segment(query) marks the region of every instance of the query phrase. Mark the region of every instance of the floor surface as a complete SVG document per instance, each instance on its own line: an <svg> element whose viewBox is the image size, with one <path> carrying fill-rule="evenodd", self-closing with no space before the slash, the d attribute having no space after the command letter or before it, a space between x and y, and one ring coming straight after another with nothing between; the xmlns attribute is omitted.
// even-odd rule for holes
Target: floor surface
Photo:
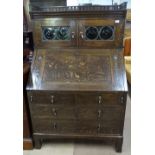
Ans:
<svg viewBox="0 0 155 155"><path fill-rule="evenodd" d="M116 153L114 147L114 146L99 144L90 144L78 143L53 143L55 142L49 143L50 142L43 143L42 148L39 150L34 149L29 151L24 151L23 155L115 155L119 154L124 155L131 155L131 101L129 96L128 95L127 101L126 114L125 118L124 133L124 139L122 153Z"/></svg>

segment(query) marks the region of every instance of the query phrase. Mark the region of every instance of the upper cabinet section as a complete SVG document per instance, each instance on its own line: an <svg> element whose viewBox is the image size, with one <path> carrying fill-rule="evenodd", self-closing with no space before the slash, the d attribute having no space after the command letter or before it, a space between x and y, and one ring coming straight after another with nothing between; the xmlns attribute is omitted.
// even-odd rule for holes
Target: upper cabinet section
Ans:
<svg viewBox="0 0 155 155"><path fill-rule="evenodd" d="M118 19L92 19L88 18L79 20L80 19L71 19L51 18L53 19L43 20L35 20L34 23L34 39L35 47L40 48L60 48L64 47L71 48L77 47L75 48L118 48L122 47L123 38L124 30L124 20Z"/></svg>
<svg viewBox="0 0 155 155"><path fill-rule="evenodd" d="M97 6L68 6L70 7L63 6L57 7L49 5L41 5L42 3L30 2L30 14L32 19L33 25L33 32L35 48L106 48L104 49L111 48L119 48L123 47L123 41L124 31L126 12L126 3L122 3L121 5Z"/></svg>

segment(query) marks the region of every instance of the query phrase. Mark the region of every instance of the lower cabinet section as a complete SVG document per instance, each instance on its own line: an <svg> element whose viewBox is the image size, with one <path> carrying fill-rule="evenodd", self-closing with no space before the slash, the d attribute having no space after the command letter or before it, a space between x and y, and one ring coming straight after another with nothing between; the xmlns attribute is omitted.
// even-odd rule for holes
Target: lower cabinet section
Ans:
<svg viewBox="0 0 155 155"><path fill-rule="evenodd" d="M37 96L37 92L28 92L29 104L32 122L34 143L36 148L40 148L42 140L46 139L61 138L82 139L110 140L115 143L116 151L120 152L121 150L123 139L122 134L123 136L123 129L125 112L126 104L126 93L101 93L101 95L93 93L88 94L82 93L78 94L72 93L56 93L56 95L52 92L42 92L44 93L39 92ZM45 94L44 98L43 94Z"/></svg>

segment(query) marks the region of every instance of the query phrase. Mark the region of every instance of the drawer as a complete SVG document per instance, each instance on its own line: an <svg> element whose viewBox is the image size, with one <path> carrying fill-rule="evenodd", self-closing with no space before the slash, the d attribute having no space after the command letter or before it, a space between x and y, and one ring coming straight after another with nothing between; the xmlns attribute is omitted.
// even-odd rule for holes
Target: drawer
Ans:
<svg viewBox="0 0 155 155"><path fill-rule="evenodd" d="M111 123L110 121L78 121L76 125L76 132L82 134L119 134L120 132L120 124L117 123L119 122L115 122Z"/></svg>
<svg viewBox="0 0 155 155"><path fill-rule="evenodd" d="M32 104L30 110L31 108L31 113L32 117L46 118L61 119L69 119L88 120L105 120L114 121L121 120L125 117L123 117L124 112L124 108L120 106L113 106L91 107L83 107L75 106L77 107L70 106L72 107L68 106L64 107L65 106L55 106L40 104Z"/></svg>
<svg viewBox="0 0 155 155"><path fill-rule="evenodd" d="M119 125L115 122L112 123L108 121L104 122L98 121L75 121L59 120L43 119L44 118L40 119L37 118L33 120L33 132L48 134L77 134L82 135L103 134L119 134L120 132L120 125Z"/></svg>
<svg viewBox="0 0 155 155"><path fill-rule="evenodd" d="M30 110L31 108L31 113L32 117L47 118L62 119L75 119L75 110L73 106L65 106L67 107L61 106L46 105L44 104L32 104Z"/></svg>
<svg viewBox="0 0 155 155"><path fill-rule="evenodd" d="M75 99L74 94L68 93L59 93L47 91L35 91L31 92L28 92L28 98L30 103L35 104L48 104L57 105L61 104L59 105L71 104L75 104Z"/></svg>
<svg viewBox="0 0 155 155"><path fill-rule="evenodd" d="M103 120L110 121L119 121L123 119L124 118L123 115L124 111L123 107L119 106L107 106L97 107L93 106L95 107L77 107L78 114L77 115L78 119L81 120L101 120L105 121Z"/></svg>
<svg viewBox="0 0 155 155"><path fill-rule="evenodd" d="M108 104L108 105L123 103L124 101L124 99L123 94L119 93L86 93L88 94L84 93L82 94L78 94L77 97L77 103L81 106L97 105L101 105Z"/></svg>
<svg viewBox="0 0 155 155"><path fill-rule="evenodd" d="M76 122L72 120L73 121L61 120L53 120L49 118L34 118L33 121L33 132L52 134L54 133L54 134L69 133L67 134L74 133L75 133L76 129L75 131L76 127Z"/></svg>

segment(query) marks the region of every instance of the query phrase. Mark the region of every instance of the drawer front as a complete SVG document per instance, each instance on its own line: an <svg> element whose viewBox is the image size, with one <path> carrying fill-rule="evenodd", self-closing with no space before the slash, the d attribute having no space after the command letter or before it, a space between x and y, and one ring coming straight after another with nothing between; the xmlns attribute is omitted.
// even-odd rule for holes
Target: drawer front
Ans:
<svg viewBox="0 0 155 155"><path fill-rule="evenodd" d="M54 134L64 134L62 133L71 134L79 134L83 135L96 134L100 135L101 134L119 134L120 132L120 124L119 126L116 122L110 123L108 120L107 122L97 121L91 122L93 121L75 121L57 120L45 119L41 119L35 118L33 124L33 132L41 133Z"/></svg>
<svg viewBox="0 0 155 155"><path fill-rule="evenodd" d="M35 104L44 104L61 105L65 105L67 104L74 105L75 103L81 106L98 105L111 104L119 104L124 103L125 99L124 94L122 93L79 93L75 94L71 93L50 92L42 91L35 91L31 92L28 92L28 98L30 103Z"/></svg>
<svg viewBox="0 0 155 155"><path fill-rule="evenodd" d="M77 109L78 113L77 116L79 120L99 120L112 121L110 122L115 121L121 121L123 117L122 118L123 112L123 107L119 106L104 106L100 107L78 107Z"/></svg>
<svg viewBox="0 0 155 155"><path fill-rule="evenodd" d="M68 119L89 120L99 120L116 121L120 120L119 121L123 119L124 108L120 106L110 106L94 107L96 106L90 107L78 107L80 106L75 107L71 106L72 107L55 106L43 105L38 104L36 105L32 104L30 110L31 108L31 113L32 117L46 118L61 119L65 119L70 120Z"/></svg>
<svg viewBox="0 0 155 155"><path fill-rule="evenodd" d="M30 105L30 109L32 120L33 132L57 134L80 134L84 134L88 135L93 133L96 134L120 134L122 131L122 126L124 118L125 108L122 103L126 100L123 98L123 102L121 102L121 96L125 97L125 95L118 93L77 93L75 94L66 92L66 93L41 92L30 92L28 95L30 100L31 95L33 96L31 101L29 105Z"/></svg>
<svg viewBox="0 0 155 155"><path fill-rule="evenodd" d="M106 94L100 93L89 93L87 94L78 94L77 96L77 100L79 101L77 101L80 106L98 105L105 105L103 104L111 105L109 104L113 105L112 104L116 105L114 104L119 104L124 102L123 94L119 93L104 93Z"/></svg>
<svg viewBox="0 0 155 155"><path fill-rule="evenodd" d="M56 120L48 118L44 119L46 118L34 118L33 121L33 132L44 133L50 133L48 134L52 133L50 134L56 133L54 134L69 133L67 134L71 133L75 133L76 126L76 122L74 121L58 120Z"/></svg>
<svg viewBox="0 0 155 155"><path fill-rule="evenodd" d="M74 94L68 93L62 93L50 92L42 91L44 92L39 91L35 91L33 92L28 92L28 98L30 103L35 104L46 104L59 105L63 105L68 104L66 105L70 104L73 105L75 103L75 99Z"/></svg>
<svg viewBox="0 0 155 155"><path fill-rule="evenodd" d="M32 104L30 110L31 108L31 113L32 117L46 118L63 119L70 119L87 120L102 120L117 121L122 119L123 118L122 116L124 112L124 108L120 106L110 106L94 107L96 106L90 107L78 107L80 106L75 107L71 106L72 107L55 106L47 105L41 104L43 105L38 104L36 105Z"/></svg>
<svg viewBox="0 0 155 155"><path fill-rule="evenodd" d="M119 134L120 132L120 124L117 123L119 122L113 121L115 122L105 121L78 121L76 125L76 132L82 134L100 134L98 135L103 134Z"/></svg>
<svg viewBox="0 0 155 155"><path fill-rule="evenodd" d="M50 105L38 104L35 104L31 105L31 113L32 117L46 118L59 119L75 119L75 110L73 106L69 107L71 106L63 107L65 106L54 106Z"/></svg>

